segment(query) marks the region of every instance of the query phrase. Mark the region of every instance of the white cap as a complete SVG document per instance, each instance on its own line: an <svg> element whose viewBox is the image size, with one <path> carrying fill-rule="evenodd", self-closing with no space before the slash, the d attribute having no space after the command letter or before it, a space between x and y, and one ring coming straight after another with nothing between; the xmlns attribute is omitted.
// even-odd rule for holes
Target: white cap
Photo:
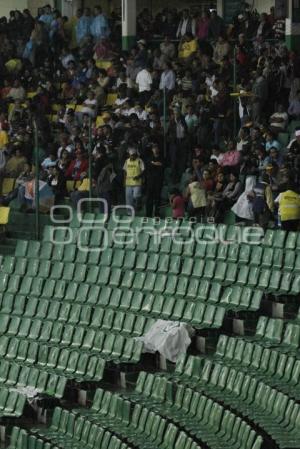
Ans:
<svg viewBox="0 0 300 449"><path fill-rule="evenodd" d="M296 130L295 132L295 136L298 137L300 136L300 130Z"/></svg>

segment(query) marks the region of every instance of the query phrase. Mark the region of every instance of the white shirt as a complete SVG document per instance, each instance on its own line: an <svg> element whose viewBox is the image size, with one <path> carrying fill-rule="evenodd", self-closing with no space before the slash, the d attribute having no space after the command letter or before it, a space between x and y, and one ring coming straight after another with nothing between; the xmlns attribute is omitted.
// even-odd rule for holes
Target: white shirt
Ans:
<svg viewBox="0 0 300 449"><path fill-rule="evenodd" d="M151 90L152 80L151 74L145 69L143 69L137 74L136 81L139 87L139 92L149 91Z"/></svg>
<svg viewBox="0 0 300 449"><path fill-rule="evenodd" d="M191 31L194 36L195 34L195 29L196 27L195 20L188 17L187 19L183 19L183 21L179 23L179 24L176 36L179 38L185 35L187 31L187 26L190 20L191 20L191 26L192 30Z"/></svg>
<svg viewBox="0 0 300 449"><path fill-rule="evenodd" d="M91 99L86 99L84 102L84 106L82 109L82 113L88 114L93 117L96 115L96 110L95 108L97 104L97 100L95 99L89 100Z"/></svg>
<svg viewBox="0 0 300 449"><path fill-rule="evenodd" d="M168 90L172 90L175 88L176 78L175 74L173 70L168 70L163 72L162 71L159 88L163 90L164 88Z"/></svg>

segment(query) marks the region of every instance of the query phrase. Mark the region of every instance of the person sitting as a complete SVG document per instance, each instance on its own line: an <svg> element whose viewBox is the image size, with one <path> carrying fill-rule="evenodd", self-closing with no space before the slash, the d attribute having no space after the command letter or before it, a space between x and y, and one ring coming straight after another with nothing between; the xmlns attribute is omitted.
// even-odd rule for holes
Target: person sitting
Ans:
<svg viewBox="0 0 300 449"><path fill-rule="evenodd" d="M206 193L202 182L199 181L196 176L192 176L188 185L186 193L186 199L188 203L187 210L190 218L196 218L197 222L201 222L205 214L207 203Z"/></svg>
<svg viewBox="0 0 300 449"><path fill-rule="evenodd" d="M5 175L11 177L17 177L24 171L27 161L26 157L22 154L21 149L17 146L14 153L7 162L5 166Z"/></svg>
<svg viewBox="0 0 300 449"><path fill-rule="evenodd" d="M220 207L219 207L223 200L223 192L225 187L226 179L225 181L225 176L223 172L219 172L217 175L215 182L214 190L208 194L207 205L207 213L208 217L214 218L215 221L218 222L220 218Z"/></svg>
<svg viewBox="0 0 300 449"><path fill-rule="evenodd" d="M170 193L170 204L172 208L172 215L173 219L177 220L178 219L183 219L185 215L185 202L183 197L180 191L176 188L174 188Z"/></svg>
<svg viewBox="0 0 300 449"><path fill-rule="evenodd" d="M62 172L57 165L56 166L49 168L49 172L48 183L52 190L55 196L55 204L59 204L63 200L66 195L66 181Z"/></svg>
<svg viewBox="0 0 300 449"><path fill-rule="evenodd" d="M48 157L45 158L41 164L41 166L45 171L49 172L49 169L55 167L57 163L57 158L55 153L51 153Z"/></svg>
<svg viewBox="0 0 300 449"><path fill-rule="evenodd" d="M75 154L76 158L72 161L71 162L65 173L66 180L67 179L80 180L85 172L87 171L88 167L88 162L82 149L76 149Z"/></svg>

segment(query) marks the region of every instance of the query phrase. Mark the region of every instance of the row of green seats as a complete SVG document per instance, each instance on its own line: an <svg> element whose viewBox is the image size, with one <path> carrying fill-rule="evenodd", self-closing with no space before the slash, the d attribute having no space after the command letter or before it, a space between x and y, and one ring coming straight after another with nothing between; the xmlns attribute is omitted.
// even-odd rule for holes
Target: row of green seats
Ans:
<svg viewBox="0 0 300 449"><path fill-rule="evenodd" d="M86 277L88 273L88 269L91 268L88 263L69 262L32 258L9 256L5 256L2 263L2 271L9 274L28 275L33 276L50 277L54 279L61 279L70 280L77 279L83 281ZM170 273L177 274L180 272L182 260L180 256L171 256L164 254L152 254L148 257L146 253L137 253L131 250L112 249L108 249L101 253L101 257L97 264L114 268L119 268L128 269L156 271L163 273Z"/></svg>
<svg viewBox="0 0 300 449"><path fill-rule="evenodd" d="M220 449L227 446L252 449L257 449L261 448L263 441L262 437L257 435L248 424L233 413L227 410L221 405L202 394L182 385L175 385L162 375L140 372L137 382L135 392L134 401L152 409L167 417L186 430L201 441L207 444L210 448ZM106 392L103 396L104 408L107 407L105 403L105 398ZM99 405L99 411L101 414L101 402ZM130 395L128 399L133 399Z"/></svg>
<svg viewBox="0 0 300 449"><path fill-rule="evenodd" d="M61 243L71 240L75 242L80 234L80 238L84 243L99 246L107 241L111 241L111 235L116 237L115 241L124 243L132 240L129 236L136 235L135 242L139 246L140 235L143 240L145 234L163 242L164 239L174 235L173 244L180 240L184 241L184 247L190 241L192 245L198 243L202 243L203 241L223 243L243 243L256 244L259 238L260 245L276 248L298 250L300 247L300 238L298 232L287 232L283 230L269 229L264 232L260 227L259 231L256 227L243 227L232 225L218 224L200 224L189 221L180 222L170 221L163 222L147 221L140 216L140 225L136 225L132 226L130 222L122 222L108 223L107 230L102 221L97 222L92 220L84 225L78 223L77 229L74 229L73 223L69 224L64 224L60 227L55 228L50 226L45 228L43 238L46 241L54 241Z"/></svg>
<svg viewBox="0 0 300 449"><path fill-rule="evenodd" d="M93 310L91 305L78 304L74 304L66 302L61 302L54 299L48 300L44 298L40 298L16 294L8 293L2 293L0 299L1 303L0 308L0 314L8 314L20 316L24 318L31 318L53 320L57 320L63 322L67 322L71 324L78 324L82 326L88 326L90 322Z"/></svg>
<svg viewBox="0 0 300 449"><path fill-rule="evenodd" d="M269 268L300 272L300 255L292 250L284 251L280 249L242 244L229 244L205 243L197 245L196 251L188 251L188 246L184 247L183 253L176 254L169 251L165 252L163 246L155 252L146 246L141 247L139 252L130 248L121 249L117 247L111 248L107 247L102 250L96 250L96 248L88 248L84 251L74 244L62 245L48 242L18 241L16 252L17 257L39 258L47 261L66 262L109 266L114 267L140 270L147 269L152 271L180 273L181 266L187 265L191 266L192 261L198 262L198 259L205 259L214 260L226 263L237 263L238 265L249 264L254 267ZM4 259L4 269L9 273L13 269L14 259ZM36 274L38 267L38 260L30 270ZM24 268L21 261L17 269L24 275ZM22 243L27 247L21 248Z"/></svg>
<svg viewBox="0 0 300 449"><path fill-rule="evenodd" d="M256 246L245 244L226 244L204 243L197 246L195 253L191 256L183 255L183 264L190 259L194 260L199 259L213 260L222 261L228 263L236 263L239 265L248 264L263 268L269 268L282 269L286 271L300 270L300 255L292 250L285 250L278 248Z"/></svg>
<svg viewBox="0 0 300 449"><path fill-rule="evenodd" d="M107 224L108 231L123 230L127 229L132 232L153 234L154 230L159 231L162 236L170 234L177 230L179 235L188 237L191 235L188 230L192 229L197 237L194 241L206 240L210 241L215 240L222 242L245 242L254 243L253 238L257 237L257 228L248 227L246 228L234 225L217 224L199 224L192 221L183 220L182 222L171 220L161 220L149 219L142 217L136 217L132 220L119 220L112 217ZM277 248L282 248L296 250L300 249L300 240L299 233L295 232L288 232L278 229L268 229L262 235L262 245ZM86 214L83 218L86 221L81 223L75 215L71 223L62 223L55 232L57 241L62 242L70 238L69 228L73 229L83 227L87 228L92 227L99 230L106 227L104 215ZM50 227L46 227L44 231L44 239L53 239L53 231ZM245 234L247 237L241 239Z"/></svg>
<svg viewBox="0 0 300 449"><path fill-rule="evenodd" d="M57 425L55 421L57 413L57 409L56 409L52 420L52 424L50 428L52 432L51 436L54 441L57 437L57 443L50 441L46 441L44 435L39 436L29 430L29 431L15 427L12 429L10 443L8 449L57 449L61 448L66 449L81 449L83 445L90 449L131 449L128 445L111 433L107 431L105 432L97 426L84 423L79 421L75 423L70 421L68 428L63 428ZM66 424L66 420L62 420L62 423Z"/></svg>
<svg viewBox="0 0 300 449"><path fill-rule="evenodd" d="M46 442L39 438L32 435L33 436L28 436L26 433L22 438L22 448L25 449L59 449L59 446L53 445L49 442Z"/></svg>
<svg viewBox="0 0 300 449"><path fill-rule="evenodd" d="M236 280L235 279L236 284L248 286L254 288L262 289L266 293L271 293L275 295L297 295L300 291L300 274L293 275L291 272L284 272L277 270L262 269L258 267L252 267L245 265L239 268L238 274Z"/></svg>
<svg viewBox="0 0 300 449"><path fill-rule="evenodd" d="M91 266L87 269L83 264L78 267L78 282L82 284L82 278L88 284L107 285L138 290L142 289L147 292L162 293L168 295L185 296L189 285L189 277L214 281L225 285L236 284L263 289L278 294L284 294L297 295L300 291L300 274L264 268L230 263L199 259L195 261L189 258L183 264L180 275L155 272L123 270L106 266ZM24 295L31 295L49 298L53 296L61 298L68 294L67 289L75 290L75 286L67 279L57 279L57 273L61 271L62 265L56 266L49 261L38 262L38 274L31 272L32 276L16 274L0 273L0 293L6 291L12 293L18 292ZM53 269L55 279L47 279Z"/></svg>
<svg viewBox="0 0 300 449"><path fill-rule="evenodd" d="M148 317L136 315L132 313L128 313L97 307L94 311L92 320L90 324L86 326L80 326L77 324L69 324L65 322L35 319L18 316L12 316L8 314L1 314L0 317L1 324L0 335L16 336L18 338L25 338L29 340L35 340L39 339L43 340L50 339L51 343L55 344L61 342L62 344L69 338L73 338L71 333L68 329L78 328L78 334L83 335L85 330L92 328L101 331L108 331L116 333L120 333L125 336L132 336L137 337L148 331L150 327L154 324L154 320ZM219 310L215 307L205 308L200 310L206 313L202 320L211 325L221 318ZM60 306L63 312L64 303L55 302ZM224 309L222 309L222 317L223 314ZM65 304L69 307L69 303Z"/></svg>
<svg viewBox="0 0 300 449"><path fill-rule="evenodd" d="M73 292L75 288L72 281L49 279L45 277L27 276L22 276L14 274L10 275L6 273L0 273L0 293L4 292L13 293L18 293L26 296L30 294L34 296L48 298L56 297L58 299L63 299L68 293L68 291ZM86 284L85 288L89 289L97 285L105 285L109 284L117 287L120 285L122 277L122 271L119 269L111 269L108 267L93 267L90 271L90 277L97 276L97 283L90 282ZM85 284L79 282L80 285L84 286Z"/></svg>
<svg viewBox="0 0 300 449"><path fill-rule="evenodd" d="M228 337L224 335L220 335L214 359L228 366L238 367L242 371L246 372L257 378L261 379L269 385L276 388L294 398L298 400L300 397L300 360L294 355L282 353L277 348L265 348L258 343L246 342L239 338Z"/></svg>
<svg viewBox="0 0 300 449"><path fill-rule="evenodd" d="M68 447L79 448L79 443L75 443L75 441L85 444L89 448L104 447L99 445L105 439L106 448L110 448L109 441L112 432L118 441L126 439L126 441L138 448L143 449L149 448L168 449L201 449L185 432L181 431L173 424L168 424L166 420L162 418L157 414L144 408L136 406L131 413L130 404L122 399L119 395L115 394L114 406L109 409L106 414L99 413L89 420L89 415L82 415L73 411L69 411L56 407L54 413L51 426L47 429L31 429L29 432L38 437L64 448Z"/></svg>
<svg viewBox="0 0 300 449"><path fill-rule="evenodd" d="M300 405L293 400L288 396L246 373L245 373L234 367L228 367L220 363L206 359L199 377L183 377L175 378L176 381L185 382L189 387L194 388L199 391L203 391L210 397L221 402L247 417L252 421L263 429L275 440L279 447L297 448L299 444L300 414Z"/></svg>
<svg viewBox="0 0 300 449"><path fill-rule="evenodd" d="M7 256L3 259L2 266L3 272L24 275L30 275L70 280L74 278L84 281L89 264L140 271L144 270L176 274L183 272L192 273L197 276L197 269L199 262L214 260L228 265L232 264L243 265L248 264L253 267L270 268L286 271L300 272L300 253L290 250L283 252L283 250L258 246L240 245L219 245L218 250L216 245L207 245L208 251L206 251L205 245L201 245L197 254L193 257L159 253L137 252L133 250L114 248L108 248L98 253L77 251L76 261L69 262L58 260L47 252L42 254L31 263L32 258Z"/></svg>
<svg viewBox="0 0 300 449"><path fill-rule="evenodd" d="M89 325L92 312L92 306L97 305L102 307L115 309L124 312L128 311L140 315L159 316L165 319L172 318L178 320L182 318L186 301L182 301L172 296L156 295L127 289L105 286L86 289L84 284L75 284L71 285L61 303L57 300L36 297L29 294L28 296L10 293L0 293L0 314L9 314L38 319L56 320L85 325ZM249 287L235 286L228 287L222 292L222 284L196 279L191 279L184 300L203 301L224 307L229 310L239 311L243 310L250 311L258 311L264 293L260 290L255 290ZM58 300L57 295L52 295ZM88 305L81 302L87 301Z"/></svg>
<svg viewBox="0 0 300 449"><path fill-rule="evenodd" d="M196 225L196 219L185 220L187 219L179 220L175 220L170 217L164 219L147 217L141 217L137 216L133 217L123 216L117 216L115 214L110 216L110 217L106 224L108 229L117 229L127 227L131 229L141 230L142 229L149 229L147 230L156 229L169 230L191 228ZM93 223L97 224L96 222Z"/></svg>
<svg viewBox="0 0 300 449"><path fill-rule="evenodd" d="M22 394L17 391L11 391L7 388L1 386L0 391L0 418L7 417L20 417L23 413L24 408L26 403L26 396Z"/></svg>
<svg viewBox="0 0 300 449"><path fill-rule="evenodd" d="M11 360L15 360L24 364L32 364L38 362L40 353L45 357L45 343L49 347L57 350L64 349L68 351L75 349L81 354L73 355L73 359L77 359L79 364L85 363L89 356L94 355L98 355L107 360L112 360L116 362L136 363L140 360L143 344L133 339L127 339L121 335L107 334L100 330L86 329L82 327L66 325L61 336L61 340L56 347L51 339L47 341L39 340L39 334L34 341L26 340L4 334L0 338L0 351L1 357ZM62 356L66 357L66 351ZM56 340L60 337L56 336Z"/></svg>
<svg viewBox="0 0 300 449"><path fill-rule="evenodd" d="M46 280L42 278L24 277L21 282L21 277L17 275L8 275L0 274L0 278L2 277L2 286L4 290L4 277L6 287L5 291L14 293L18 292L24 296L34 296L44 298L51 298L64 299L67 301L71 301L76 293L77 284L69 283L70 288L66 289L67 285L64 281ZM151 293L153 288L153 293L161 293L184 297L187 291L188 285L188 277L180 277L177 285L178 278L174 276L170 279L161 279L153 273L150 274L129 272L124 274L121 288L131 288L137 291L143 291ZM175 309L177 306L176 319L182 318L185 321L191 321L195 324L201 324L203 320L207 323L206 316L206 312L209 318L208 322L212 323L216 310L212 305L206 307L202 304L197 304L197 312L194 310L195 304L190 304L184 301L175 303ZM87 323L91 312L90 306L72 305L67 302L63 301L61 305L55 304L52 307L53 314L57 309L57 315L59 312L60 318L74 322L82 322ZM224 315L224 309L220 309L218 315L218 323ZM111 280L112 275L109 271L108 276ZM80 285L81 291L84 287L84 283ZM195 318L192 316L195 312ZM113 285L110 280L110 284Z"/></svg>
<svg viewBox="0 0 300 449"><path fill-rule="evenodd" d="M280 349L287 351L291 351L299 348L300 342L300 325L287 324L285 328L285 323L282 319L270 318L266 316L260 316L257 323L255 335L250 337L244 337L245 340L252 341L259 341L259 343L266 347L272 347L281 345L282 342L284 346Z"/></svg>
<svg viewBox="0 0 300 449"><path fill-rule="evenodd" d="M146 316L127 313L116 310L106 309L95 307L93 318L90 326L97 329L98 328L124 333L124 335L129 335L140 336L147 332L155 320ZM172 321L181 321L186 322L192 325L196 328L218 328L222 326L225 315L225 309L221 307L216 306L199 302L197 303L191 303L184 301L179 300L172 302L173 310L169 308L170 314L168 319ZM156 307L155 302L163 305L164 298L156 296L153 302L153 307ZM160 314L152 313L153 317L159 318ZM137 327L137 322L140 325Z"/></svg>
<svg viewBox="0 0 300 449"><path fill-rule="evenodd" d="M237 285L231 285L233 286L226 287L223 292L219 302L219 305L223 307L227 310L237 311L259 311L264 292L260 290L253 289L252 287L248 287Z"/></svg>
<svg viewBox="0 0 300 449"><path fill-rule="evenodd" d="M100 355L94 355L66 348L53 347L45 345L40 345L36 363L37 368L44 370L50 373L53 373L64 376L71 379L75 379L77 382L92 381L100 381L103 377L105 366L105 361Z"/></svg>
<svg viewBox="0 0 300 449"><path fill-rule="evenodd" d="M67 381L66 377L65 377L56 373L51 373L33 366L32 365L28 366L12 361L1 359L0 362L0 383L8 387L31 387L37 390L37 392L46 394L61 399L64 393ZM23 402L23 399L19 400Z"/></svg>
<svg viewBox="0 0 300 449"><path fill-rule="evenodd" d="M10 443L7 449L23 449L22 444L24 436L27 433L25 429L22 429L16 426L14 426L11 431L9 439Z"/></svg>
<svg viewBox="0 0 300 449"><path fill-rule="evenodd" d="M183 269L181 275L167 274L148 272L137 272L130 270L123 271L117 268L90 266L85 282L74 282L61 279L49 279L45 277L0 273L0 294L4 292L29 296L73 300L77 295L77 291L90 291L93 297L95 296L93 288L106 285L113 287L119 287L123 289L131 289L148 293L170 295L178 297L185 297L192 281L191 291L195 290L195 286L200 284L192 279L198 279L221 283L225 285L235 284L263 290L270 293L296 295L300 292L300 274L294 274L277 270L261 269L257 267L241 266L238 270L237 265L211 261L206 262L200 260L194 265L195 270L190 277ZM96 288L95 292L100 292Z"/></svg>
<svg viewBox="0 0 300 449"><path fill-rule="evenodd" d="M22 449L55 449L64 448L80 449L83 443L77 441L70 437L66 436L63 446L61 442L55 443L45 441L37 436L33 435L25 435L23 438L23 444ZM127 444L123 442L114 435L107 431L103 439L104 440L96 440L93 446L90 445L86 447L89 449L100 449L98 448L107 449L127 449L131 448Z"/></svg>
<svg viewBox="0 0 300 449"><path fill-rule="evenodd" d="M175 320L182 318L182 313L177 313L185 306L184 302L172 295L145 293L140 291L123 288L104 286L95 286L86 284L70 283L65 293L58 293L61 283L56 284L47 280L43 292L51 297L48 298L38 296L39 291L27 292L27 295L4 292L0 293L0 314L22 315L24 317L33 317L39 319L58 320L80 323L87 325L90 321L93 306L106 307L139 314L149 314L154 317L158 315L168 319L173 315ZM255 311L259 309L263 294L261 290L236 285L222 289L222 284L191 278L184 297L186 301L202 301L237 311L242 310ZM72 307L67 303L72 302Z"/></svg>
<svg viewBox="0 0 300 449"><path fill-rule="evenodd" d="M178 311L184 306L184 302L172 295L160 294L144 293L139 290L134 290L103 286L100 291L99 298L97 305L124 311L129 310L134 313L143 314L148 314L152 316L160 316L167 320L173 315L175 319L181 320L182 316L181 312L178 316ZM205 280L201 280L193 278L190 281L184 297L184 301L199 301L221 306L233 310L244 310L255 311L259 309L263 293L261 290L256 290L249 287L236 286L228 287L223 290L221 284Z"/></svg>
<svg viewBox="0 0 300 449"><path fill-rule="evenodd" d="M300 274L293 275L291 272L283 272L276 270L263 269L246 265L239 267L235 264L228 264L221 262L198 260L193 264L194 268L191 277L183 267L181 275L168 275L157 273L136 272L128 270L123 272L122 279L120 283L121 288L127 288L137 290L143 290L147 292L160 293L167 295L174 295L177 297L185 297L189 287L192 278L202 279L221 283L225 285L237 284L238 285L261 289L268 292L280 295L281 294L296 295L300 293Z"/></svg>

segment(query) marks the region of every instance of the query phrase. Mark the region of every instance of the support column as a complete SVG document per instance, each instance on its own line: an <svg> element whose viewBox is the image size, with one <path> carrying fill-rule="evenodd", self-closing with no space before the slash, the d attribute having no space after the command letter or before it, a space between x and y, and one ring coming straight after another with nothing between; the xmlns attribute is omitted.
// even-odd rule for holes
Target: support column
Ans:
<svg viewBox="0 0 300 449"><path fill-rule="evenodd" d="M136 0L122 0L122 46L123 50L130 50L135 43L136 39Z"/></svg>
<svg viewBox="0 0 300 449"><path fill-rule="evenodd" d="M217 13L220 17L224 17L224 0L217 0Z"/></svg>
<svg viewBox="0 0 300 449"><path fill-rule="evenodd" d="M294 50L299 49L300 43L300 4L299 0L288 0L288 17L286 20L286 44L289 50Z"/></svg>

